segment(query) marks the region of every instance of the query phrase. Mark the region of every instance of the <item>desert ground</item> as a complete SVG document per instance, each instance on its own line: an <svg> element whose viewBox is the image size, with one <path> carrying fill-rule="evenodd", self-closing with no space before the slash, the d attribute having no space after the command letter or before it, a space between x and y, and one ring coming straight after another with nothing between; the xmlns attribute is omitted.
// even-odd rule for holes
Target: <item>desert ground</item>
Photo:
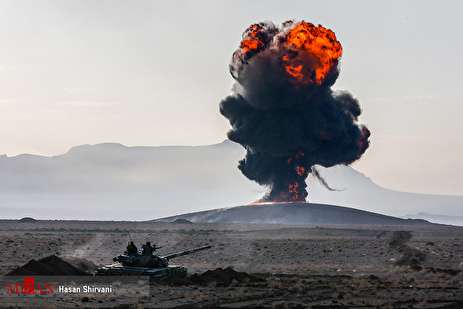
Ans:
<svg viewBox="0 0 463 309"><path fill-rule="evenodd" d="M158 252L164 254L207 244L213 245L212 249L175 259L174 263L186 266L191 274L201 274L208 270L231 267L238 272L246 272L245 279L206 280L202 282L188 280L172 282L153 282L150 287L150 295L139 298L135 303L122 305L116 300L109 300L102 303L92 299L48 304L49 306L90 307L132 306L155 308L434 308L463 308L463 228L438 225L388 226L375 225L299 226L244 224L205 224L142 222L50 221L23 222L4 220L0 222L0 274L5 274L32 259L37 259L54 254L72 261L88 262L89 271L95 265L110 264L113 257L123 252L130 237L137 245L148 240L162 247Z"/></svg>

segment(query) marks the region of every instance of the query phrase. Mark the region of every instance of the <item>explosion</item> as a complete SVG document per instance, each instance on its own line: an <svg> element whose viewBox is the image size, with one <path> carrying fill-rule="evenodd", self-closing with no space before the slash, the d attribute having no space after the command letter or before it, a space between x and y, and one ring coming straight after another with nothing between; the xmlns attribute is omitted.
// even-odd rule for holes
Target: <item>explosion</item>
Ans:
<svg viewBox="0 0 463 309"><path fill-rule="evenodd" d="M291 29L287 34L285 43L285 47L289 52L282 56L282 61L285 62L284 66L287 73L301 83L315 83L320 85L328 73L342 55L342 49L341 45L336 39L334 32L321 26L314 26L313 24L302 21ZM304 65L304 60L296 58L296 55L305 53L308 55L312 55L315 61L311 66Z"/></svg>
<svg viewBox="0 0 463 309"><path fill-rule="evenodd" d="M369 146L370 131L364 126L357 124L361 111L358 101L346 91L335 91L331 89L339 73L338 64L342 54L342 47L334 32L320 25L316 26L308 22L287 21L278 27L269 21L251 25L244 33L239 48L234 52L230 66L230 72L236 82L233 88L233 93L221 102L220 111L230 122L232 128L228 133L229 139L242 145L246 150L246 157L239 162L238 167L246 177L270 189L261 201L274 202L305 201L308 194L306 188L306 177L311 173L329 188L313 166L318 165L329 167L340 164L348 165L359 159Z"/></svg>

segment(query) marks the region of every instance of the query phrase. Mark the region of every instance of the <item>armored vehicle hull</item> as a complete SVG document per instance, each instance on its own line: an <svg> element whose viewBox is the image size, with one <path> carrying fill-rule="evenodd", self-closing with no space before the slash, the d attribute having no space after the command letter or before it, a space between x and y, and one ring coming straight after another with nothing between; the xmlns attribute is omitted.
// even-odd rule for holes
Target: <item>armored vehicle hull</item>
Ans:
<svg viewBox="0 0 463 309"><path fill-rule="evenodd" d="M97 270L96 275L100 275L131 276L129 275L137 276L149 276L152 278L157 278L161 279L166 278L184 278L187 274L187 270L185 267L174 265L170 265L166 267L157 268L141 267L128 266L124 266L118 263L108 265L101 267Z"/></svg>

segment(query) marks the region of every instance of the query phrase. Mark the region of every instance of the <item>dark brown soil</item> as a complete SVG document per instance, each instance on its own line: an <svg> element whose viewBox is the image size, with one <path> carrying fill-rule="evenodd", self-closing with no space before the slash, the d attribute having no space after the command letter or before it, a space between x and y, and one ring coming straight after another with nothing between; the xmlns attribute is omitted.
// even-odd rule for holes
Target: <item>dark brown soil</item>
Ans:
<svg viewBox="0 0 463 309"><path fill-rule="evenodd" d="M224 268L226 269L218 268L213 270L209 270L201 274L195 274L191 275L188 279L192 284L207 285L214 284L217 286L228 286L234 282L242 284L252 282L258 282L263 280L258 277L244 272L237 272L231 267Z"/></svg>
<svg viewBox="0 0 463 309"><path fill-rule="evenodd" d="M74 276L87 275L89 274L56 256L52 255L36 261L33 259L26 263L26 264L15 269L6 274L8 276L37 275L48 276Z"/></svg>

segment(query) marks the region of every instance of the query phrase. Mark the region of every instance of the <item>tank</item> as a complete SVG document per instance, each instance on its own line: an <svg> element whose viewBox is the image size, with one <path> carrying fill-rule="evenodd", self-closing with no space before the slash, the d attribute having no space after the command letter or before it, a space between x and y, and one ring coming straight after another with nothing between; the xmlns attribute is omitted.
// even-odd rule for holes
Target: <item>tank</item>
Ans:
<svg viewBox="0 0 463 309"><path fill-rule="evenodd" d="M211 246L209 245L199 247L164 255L158 255L154 252L161 247L151 246L149 242L142 246L143 250L140 252L131 241L124 253L125 254L112 258L115 263L98 268L95 275L134 275L149 276L152 278L161 278L184 277L187 275L187 270L185 267L178 265L170 265L169 261L175 258L211 248Z"/></svg>

